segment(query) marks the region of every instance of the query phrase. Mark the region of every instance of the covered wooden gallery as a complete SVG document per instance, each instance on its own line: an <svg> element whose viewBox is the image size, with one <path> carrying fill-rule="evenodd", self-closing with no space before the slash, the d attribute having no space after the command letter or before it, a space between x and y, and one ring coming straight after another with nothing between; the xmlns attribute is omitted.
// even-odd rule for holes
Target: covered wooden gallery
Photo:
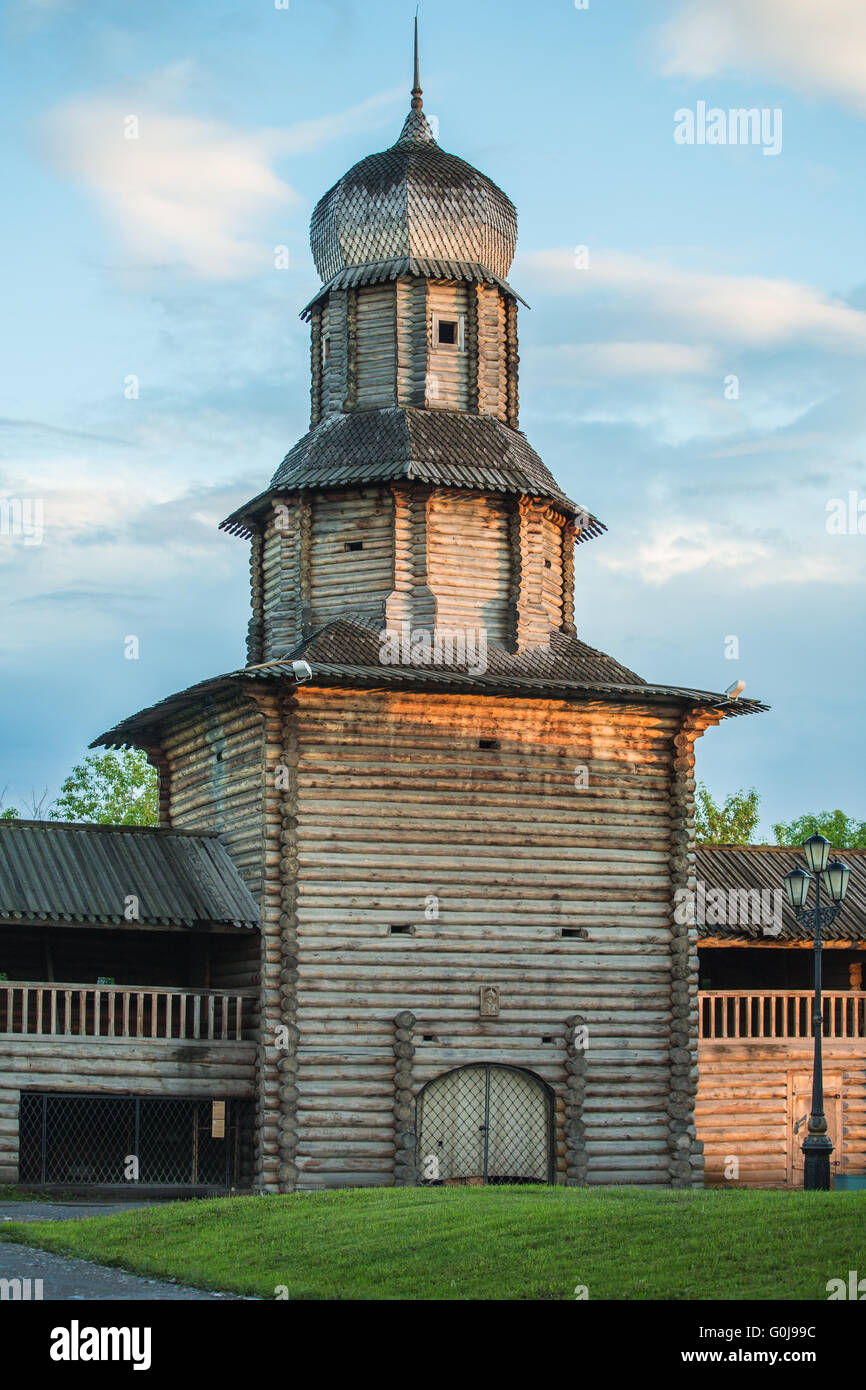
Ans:
<svg viewBox="0 0 866 1390"><path fill-rule="evenodd" d="M704 1145L707 1181L717 1184L802 1187L802 1144L810 1106L813 1044L812 1021L813 949L809 932L797 922L781 891L784 875L803 860L796 851L768 846L716 846L697 849L697 880L704 890L699 899L700 1025L697 1127ZM835 1177L866 1174L866 997L863 986L863 965L866 960L866 850L845 850L842 855L853 871L841 916L823 935L823 1008L825 1109L834 1150L832 1161Z"/></svg>
<svg viewBox="0 0 866 1390"><path fill-rule="evenodd" d="M216 1189L251 1184L251 1135L258 1011L259 910L219 838L209 832L0 820L0 1180L61 1188L125 1185Z"/></svg>

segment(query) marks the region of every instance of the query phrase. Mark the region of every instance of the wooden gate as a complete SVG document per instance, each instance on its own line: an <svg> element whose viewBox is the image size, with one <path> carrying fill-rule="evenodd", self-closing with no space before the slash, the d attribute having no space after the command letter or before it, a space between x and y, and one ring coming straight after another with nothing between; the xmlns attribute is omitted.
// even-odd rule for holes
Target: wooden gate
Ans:
<svg viewBox="0 0 866 1390"><path fill-rule="evenodd" d="M476 1065L459 1068L429 1082L421 1091L417 1105L417 1159L421 1184L510 1184L551 1182L553 1177L553 1096L546 1084L533 1073L506 1065Z"/></svg>

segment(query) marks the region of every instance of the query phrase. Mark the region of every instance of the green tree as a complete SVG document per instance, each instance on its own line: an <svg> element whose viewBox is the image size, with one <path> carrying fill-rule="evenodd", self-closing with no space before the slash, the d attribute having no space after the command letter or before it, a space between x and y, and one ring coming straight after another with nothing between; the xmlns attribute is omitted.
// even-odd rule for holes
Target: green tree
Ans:
<svg viewBox="0 0 866 1390"><path fill-rule="evenodd" d="M748 790L741 789L728 795L721 805L715 801L705 784L698 783L696 794L696 838L699 843L718 844L750 844L758 824L760 796L754 786Z"/></svg>
<svg viewBox="0 0 866 1390"><path fill-rule="evenodd" d="M806 813L788 823L773 824L773 831L778 845L801 846L813 833L823 835L835 849L866 848L866 821L859 821L838 810L814 814Z"/></svg>
<svg viewBox="0 0 866 1390"><path fill-rule="evenodd" d="M87 756L83 763L76 766L62 784L60 794L48 813L48 819L121 825L156 825L158 821L158 775L141 750L122 750Z"/></svg>
<svg viewBox="0 0 866 1390"><path fill-rule="evenodd" d="M0 820L11 820L19 818L19 814L16 808L12 807L8 807L0 811Z"/></svg>

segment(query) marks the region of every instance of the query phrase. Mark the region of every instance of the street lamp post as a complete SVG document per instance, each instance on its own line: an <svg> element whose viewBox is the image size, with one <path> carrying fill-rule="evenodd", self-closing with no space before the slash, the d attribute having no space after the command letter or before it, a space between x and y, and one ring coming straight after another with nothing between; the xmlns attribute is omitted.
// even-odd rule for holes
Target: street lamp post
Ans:
<svg viewBox="0 0 866 1390"><path fill-rule="evenodd" d="M812 1097L807 1134L802 1145L804 1160L804 1190L830 1190L830 1158L833 1150L824 1109L822 1044L823 1026L822 983L822 930L831 925L840 912L851 870L839 860L829 861L830 844L824 837L814 834L804 843L803 850L809 872L797 867L787 874L784 881L788 900L798 920L814 932L814 978L813 1023L814 1052ZM806 906L813 877L816 885L816 904L813 909ZM822 888L830 901L822 906Z"/></svg>

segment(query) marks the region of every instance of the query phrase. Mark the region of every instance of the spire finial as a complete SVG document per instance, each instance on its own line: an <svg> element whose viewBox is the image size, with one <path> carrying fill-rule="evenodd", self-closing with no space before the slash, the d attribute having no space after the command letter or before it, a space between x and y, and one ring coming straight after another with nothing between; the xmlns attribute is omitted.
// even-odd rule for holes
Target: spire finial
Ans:
<svg viewBox="0 0 866 1390"><path fill-rule="evenodd" d="M414 85L412 91L412 109L418 111L423 110L422 92L420 81L419 46L418 14L417 9L414 24Z"/></svg>

